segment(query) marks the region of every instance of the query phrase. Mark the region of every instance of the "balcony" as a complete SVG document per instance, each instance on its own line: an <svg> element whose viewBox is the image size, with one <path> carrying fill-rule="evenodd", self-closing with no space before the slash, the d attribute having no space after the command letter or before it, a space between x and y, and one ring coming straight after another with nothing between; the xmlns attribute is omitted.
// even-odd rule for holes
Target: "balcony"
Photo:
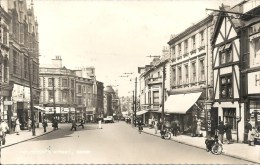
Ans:
<svg viewBox="0 0 260 165"><path fill-rule="evenodd" d="M205 50L205 45L203 44L197 49L200 51Z"/></svg>
<svg viewBox="0 0 260 165"><path fill-rule="evenodd" d="M187 57L189 54L188 52L187 52L183 54L183 58Z"/></svg>
<svg viewBox="0 0 260 165"><path fill-rule="evenodd" d="M182 59L182 56L180 55L177 57L177 61L178 60Z"/></svg>

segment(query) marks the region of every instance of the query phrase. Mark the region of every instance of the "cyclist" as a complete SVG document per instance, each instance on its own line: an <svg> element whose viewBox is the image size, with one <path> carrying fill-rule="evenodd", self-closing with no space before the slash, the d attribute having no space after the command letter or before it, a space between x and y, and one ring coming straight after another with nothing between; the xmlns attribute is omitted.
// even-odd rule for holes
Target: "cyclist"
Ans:
<svg viewBox="0 0 260 165"><path fill-rule="evenodd" d="M143 129L142 125L143 127L143 123L141 119L139 119L137 125L138 123L138 130L140 134Z"/></svg>

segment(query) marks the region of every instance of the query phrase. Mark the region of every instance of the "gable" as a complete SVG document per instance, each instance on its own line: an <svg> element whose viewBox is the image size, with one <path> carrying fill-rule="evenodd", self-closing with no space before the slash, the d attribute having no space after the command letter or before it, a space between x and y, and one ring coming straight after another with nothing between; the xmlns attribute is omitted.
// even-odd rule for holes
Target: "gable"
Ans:
<svg viewBox="0 0 260 165"><path fill-rule="evenodd" d="M228 41L228 40L233 38L237 36L237 33L233 25L228 17L224 17L220 26L219 30L217 32L216 36L215 45L219 45L217 44L222 43Z"/></svg>

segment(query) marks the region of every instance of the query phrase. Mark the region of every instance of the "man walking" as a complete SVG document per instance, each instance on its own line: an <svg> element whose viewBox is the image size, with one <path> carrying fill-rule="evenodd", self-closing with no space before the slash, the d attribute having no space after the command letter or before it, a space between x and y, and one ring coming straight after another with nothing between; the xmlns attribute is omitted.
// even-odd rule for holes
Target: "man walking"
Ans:
<svg viewBox="0 0 260 165"><path fill-rule="evenodd" d="M73 118L72 123L71 132L74 128L75 132L77 128L75 127L77 127L76 122L75 118L74 120Z"/></svg>
<svg viewBox="0 0 260 165"><path fill-rule="evenodd" d="M83 130L84 128L84 120L82 118L80 121L80 125L78 125L79 128L81 125Z"/></svg>
<svg viewBox="0 0 260 165"><path fill-rule="evenodd" d="M221 142L223 145L223 138L225 131L225 126L223 122L224 121L220 121L220 122L217 129L218 131L218 138Z"/></svg>
<svg viewBox="0 0 260 165"><path fill-rule="evenodd" d="M252 125L250 121L248 119L247 122L245 125L245 130L244 143L248 143L249 131L252 131Z"/></svg>
<svg viewBox="0 0 260 165"><path fill-rule="evenodd" d="M225 125L226 136L228 143L229 144L230 144L232 140L232 131L231 133L232 129L232 125L228 122L226 120Z"/></svg>
<svg viewBox="0 0 260 165"><path fill-rule="evenodd" d="M46 131L46 127L48 126L47 121L45 118L42 123L44 130L45 133Z"/></svg>
<svg viewBox="0 0 260 165"><path fill-rule="evenodd" d="M1 120L0 131L0 136L2 136L2 145L5 145L6 139L6 134L9 130L8 124L4 121L6 120L2 120L0 119Z"/></svg>

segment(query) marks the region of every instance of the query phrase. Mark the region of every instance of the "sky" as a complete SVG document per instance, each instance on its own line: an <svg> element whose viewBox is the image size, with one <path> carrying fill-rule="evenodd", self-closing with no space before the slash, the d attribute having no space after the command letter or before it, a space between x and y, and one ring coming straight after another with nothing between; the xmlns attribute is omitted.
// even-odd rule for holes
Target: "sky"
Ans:
<svg viewBox="0 0 260 165"><path fill-rule="evenodd" d="M218 9L222 3L233 6L241 1L239 0L148 0L83 0L34 0L34 10L39 26L38 30L39 34L40 62L40 66L48 65L55 56L61 56L63 65L69 69L74 69L80 67L94 66L96 70L96 76L97 80L103 82L104 86L111 85L114 89L118 90L119 96L131 95L134 88L134 78L138 76L138 67L142 67L150 63L152 59L146 56L153 55L162 55L163 46L168 46L167 42L170 40L171 35L180 33L193 24L205 18L210 12L205 9ZM127 77L120 77L126 75L123 73L134 73ZM27 0L28 5L32 0Z"/></svg>

